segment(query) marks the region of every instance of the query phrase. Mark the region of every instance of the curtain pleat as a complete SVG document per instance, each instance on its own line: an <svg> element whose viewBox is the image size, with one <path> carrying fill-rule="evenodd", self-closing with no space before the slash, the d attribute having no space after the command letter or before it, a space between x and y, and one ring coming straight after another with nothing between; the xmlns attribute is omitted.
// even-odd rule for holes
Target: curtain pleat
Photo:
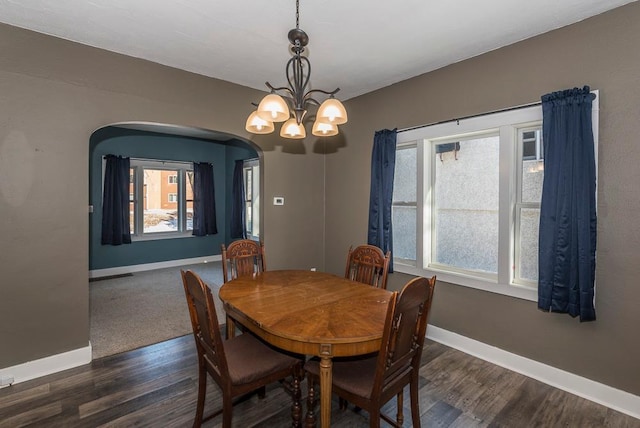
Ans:
<svg viewBox="0 0 640 428"><path fill-rule="evenodd" d="M397 129L390 130L386 129L375 132L372 152L370 197L367 241L369 245L374 245L382 249L384 253L392 249L392 226L391 211L396 151ZM393 272L393 256L389 265L389 272Z"/></svg>
<svg viewBox="0 0 640 428"><path fill-rule="evenodd" d="M193 167L194 171L193 178L193 192L194 196L193 209L193 235L198 236L204 236L213 234L217 234L215 196L213 169L213 165L205 162L198 163L194 162Z"/></svg>
<svg viewBox="0 0 640 428"><path fill-rule="evenodd" d="M118 245L131 243L130 228L130 202L129 198L130 176L130 159L121 156L105 155L106 162L104 181L102 213L101 245Z"/></svg>
<svg viewBox="0 0 640 428"><path fill-rule="evenodd" d="M567 313L574 317L579 316L581 321L591 321L596 319L594 300L596 236L596 171L592 125L592 102L595 97L586 86L581 89L577 88L552 93L542 96L544 158L544 177L540 216L539 243L539 264L538 307L545 311Z"/></svg>
<svg viewBox="0 0 640 428"><path fill-rule="evenodd" d="M233 174L232 193L231 219L230 226L230 232L231 238L239 238L246 239L245 198L244 178L243 174L244 170L244 160L236 160Z"/></svg>

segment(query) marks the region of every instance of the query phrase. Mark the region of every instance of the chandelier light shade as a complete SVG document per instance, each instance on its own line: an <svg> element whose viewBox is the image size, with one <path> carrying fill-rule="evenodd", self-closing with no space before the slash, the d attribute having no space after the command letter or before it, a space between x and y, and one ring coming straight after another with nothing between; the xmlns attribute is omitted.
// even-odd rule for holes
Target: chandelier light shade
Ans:
<svg viewBox="0 0 640 428"><path fill-rule="evenodd" d="M337 125L343 124L347 122L347 114L346 110L343 105L340 101L332 97L330 97L321 104L317 112L317 116L318 120L323 120L332 124Z"/></svg>
<svg viewBox="0 0 640 428"><path fill-rule="evenodd" d="M290 118L283 124L281 128L280 135L282 137L293 139L302 139L306 137L306 132L303 124L298 124L295 118Z"/></svg>
<svg viewBox="0 0 640 428"><path fill-rule="evenodd" d="M309 59L302 55L309 40L307 34L299 28L299 0L296 0L296 28L289 31L288 36L291 46L292 58L287 62L285 70L288 86L280 87L274 87L269 82L265 83L272 93L265 96L259 104L257 110L251 113L246 123L245 129L249 132L256 134L266 134L274 131L274 122L284 122L279 135L285 138L298 139L305 138L306 134L303 122L308 111L308 105L313 104L319 106L312 129L312 134L316 136L331 136L339 134L337 125L345 124L348 120L346 110L341 102L333 96L340 90L326 91L318 89L307 90L311 73L311 65ZM329 97L321 103L313 97L317 94L323 94Z"/></svg>
<svg viewBox="0 0 640 428"><path fill-rule="evenodd" d="M319 120L316 120L313 125L312 132L313 135L322 137L325 136L333 136L339 133L337 125L327 122L323 122Z"/></svg>
<svg viewBox="0 0 640 428"><path fill-rule="evenodd" d="M257 116L264 120L274 122L285 122L290 116L289 108L285 100L279 95L273 93L264 97L258 106L257 111L256 109Z"/></svg>
<svg viewBox="0 0 640 428"><path fill-rule="evenodd" d="M247 131L257 134L268 134L274 131L274 126L273 122L269 121L263 119L258 116L257 111L253 111L250 115L247 120L245 127Z"/></svg>

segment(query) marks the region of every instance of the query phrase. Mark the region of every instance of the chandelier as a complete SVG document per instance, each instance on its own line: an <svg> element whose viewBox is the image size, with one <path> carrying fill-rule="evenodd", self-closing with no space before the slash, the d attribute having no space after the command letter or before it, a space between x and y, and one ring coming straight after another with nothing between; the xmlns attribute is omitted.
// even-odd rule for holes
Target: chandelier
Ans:
<svg viewBox="0 0 640 428"><path fill-rule="evenodd" d="M311 71L311 65L309 59L302 55L309 40L308 35L299 28L299 0L296 0L296 28L289 31L288 37L293 55L286 64L286 76L289 86L275 87L268 82L264 84L271 90L257 106L257 110L251 113L246 122L246 131L256 134L266 134L274 132L274 122L284 122L280 131L280 137L295 139L301 139L306 137L306 133L303 123L309 104L319 105L311 133L316 136L331 136L339 134L337 125L347 123L347 113L342 103L334 97L340 88L330 91L326 91L318 89L306 90L309 83ZM321 103L314 98L315 94L323 94L329 97ZM284 96L280 95L276 92L281 92Z"/></svg>

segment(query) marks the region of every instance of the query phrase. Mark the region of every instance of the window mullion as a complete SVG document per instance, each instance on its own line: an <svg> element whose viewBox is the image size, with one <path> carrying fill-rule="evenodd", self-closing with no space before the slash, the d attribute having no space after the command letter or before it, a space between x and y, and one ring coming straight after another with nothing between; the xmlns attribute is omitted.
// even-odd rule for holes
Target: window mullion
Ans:
<svg viewBox="0 0 640 428"><path fill-rule="evenodd" d="M143 232L144 218L144 204L145 200L144 189L144 167L136 167L136 177L135 212L135 234L138 236L142 236Z"/></svg>
<svg viewBox="0 0 640 428"><path fill-rule="evenodd" d="M177 180L178 180L177 186L178 190L178 206L179 228L179 232L186 232L186 193L185 189L186 177L186 171L182 168L178 170Z"/></svg>
<svg viewBox="0 0 640 428"><path fill-rule="evenodd" d="M516 174L514 166L517 165L516 158L516 140L517 142L516 130L511 126L502 126L499 130L500 143L499 148L499 214L498 245L498 283L507 284L511 283L512 277L512 267L514 263L513 251L514 247L513 239L515 227L513 220L515 212L516 190Z"/></svg>
<svg viewBox="0 0 640 428"><path fill-rule="evenodd" d="M431 189L433 184L431 175L432 167L433 150L429 141L423 139L417 146L417 151L416 158L418 163L417 168L417 214L417 240L416 267L423 269L427 269L431 261L431 254L432 226L431 217L432 210Z"/></svg>

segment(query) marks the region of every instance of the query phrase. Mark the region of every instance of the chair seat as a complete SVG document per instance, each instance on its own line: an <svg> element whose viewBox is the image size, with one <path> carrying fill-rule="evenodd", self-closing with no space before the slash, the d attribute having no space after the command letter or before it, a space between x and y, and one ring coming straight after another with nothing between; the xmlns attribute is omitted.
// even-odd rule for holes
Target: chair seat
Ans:
<svg viewBox="0 0 640 428"><path fill-rule="evenodd" d="M371 357L354 359L334 359L332 366L332 384L338 388L361 397L370 398L375 376L377 358L377 354ZM305 371L319 377L320 373L319 360L313 359L307 362L304 367Z"/></svg>
<svg viewBox="0 0 640 428"><path fill-rule="evenodd" d="M264 377L265 375L289 368L300 361L296 358L274 350L249 333L245 333L234 337L224 342L225 351L227 358L230 379L233 385L242 385Z"/></svg>

